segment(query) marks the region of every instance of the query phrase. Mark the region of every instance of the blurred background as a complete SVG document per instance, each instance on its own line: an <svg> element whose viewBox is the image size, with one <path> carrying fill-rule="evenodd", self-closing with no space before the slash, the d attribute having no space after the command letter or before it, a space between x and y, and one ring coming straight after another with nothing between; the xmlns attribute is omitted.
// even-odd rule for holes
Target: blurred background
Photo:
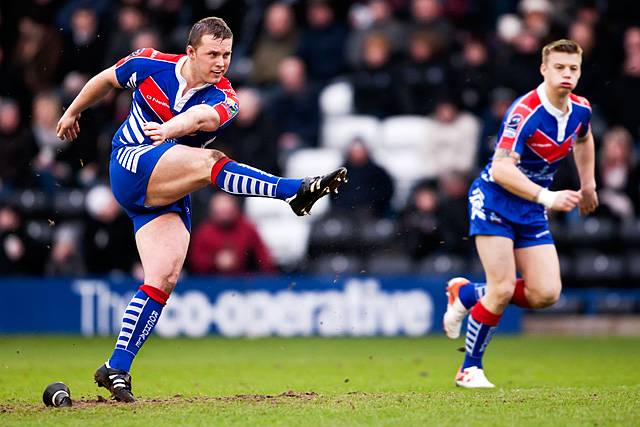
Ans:
<svg viewBox="0 0 640 427"><path fill-rule="evenodd" d="M143 278L130 222L109 191L108 165L112 135L128 113L132 95L127 91L115 92L82 116L80 137L70 145L55 138L55 126L64 109L90 77L136 49L146 47L174 53L184 52L188 30L197 19L213 15L223 17L234 32L234 54L228 75L240 98L240 114L212 145L235 159L287 177L318 174L346 164L351 179L338 196L318 202L309 218L295 218L285 204L257 198L237 199L208 188L194 194L194 226L181 289L198 289L205 300L220 298L225 289L267 290L271 298L300 289L331 290L348 298L348 280L356 280L362 290L372 282L379 292L423 289L431 307L429 324L415 334L433 332L444 303L443 280L459 274L482 280L483 273L471 240L467 239L467 192L469 184L490 157L503 114L515 98L538 86L541 46L558 38L572 38L584 48L582 74L576 93L589 99L593 108L592 128L597 148L596 174L601 205L593 216L582 218L575 212L550 218L560 257L565 294L557 305L536 315L518 314L514 330L584 333L640 333L640 176L636 158L640 140L640 117L636 103L640 96L640 8L634 0L391 0L345 1L189 0L58 1L1 2L0 15L0 284L8 310L11 293L47 288L42 304L57 305L54 289L64 289L80 306L95 297L90 327L83 310L69 326L20 324L5 312L0 317L0 331L74 331L107 333L96 311L104 288L112 291L106 303L117 325L124 294ZM566 158L556 178L555 188L580 188L572 157Z"/></svg>

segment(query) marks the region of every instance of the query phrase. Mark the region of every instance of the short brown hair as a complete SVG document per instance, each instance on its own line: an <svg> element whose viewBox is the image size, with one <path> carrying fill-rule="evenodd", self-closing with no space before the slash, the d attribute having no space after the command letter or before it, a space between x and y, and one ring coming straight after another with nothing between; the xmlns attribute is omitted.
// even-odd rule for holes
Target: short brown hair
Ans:
<svg viewBox="0 0 640 427"><path fill-rule="evenodd" d="M544 46L542 50L542 62L544 63L551 52L562 52L566 53L582 55L582 49L578 43L572 40L566 39L561 39L552 42Z"/></svg>
<svg viewBox="0 0 640 427"><path fill-rule="evenodd" d="M187 45L192 45L195 49L200 43L203 35L210 35L217 39L221 39L223 40L233 38L233 33L223 19L216 17L208 17L200 20L193 25L189 33Z"/></svg>

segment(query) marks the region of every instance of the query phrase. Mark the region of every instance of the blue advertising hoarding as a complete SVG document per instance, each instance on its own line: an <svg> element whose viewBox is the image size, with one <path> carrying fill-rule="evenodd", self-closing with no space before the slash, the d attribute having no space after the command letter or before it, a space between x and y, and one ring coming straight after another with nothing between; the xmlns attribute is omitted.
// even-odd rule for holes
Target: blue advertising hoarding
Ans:
<svg viewBox="0 0 640 427"><path fill-rule="evenodd" d="M441 320L446 307L444 280L412 276L406 277L355 277L339 278L316 276L287 277L283 276L257 276L245 278L200 277L182 280L169 300L155 331L163 337L185 336L198 337L214 334L230 337L293 336L349 336L396 335L417 336L442 332ZM0 333L80 333L87 336L117 334L124 308L137 288L138 283L131 278L67 279L16 279L0 279ZM500 324L501 332L518 332L521 328L521 310L510 306Z"/></svg>

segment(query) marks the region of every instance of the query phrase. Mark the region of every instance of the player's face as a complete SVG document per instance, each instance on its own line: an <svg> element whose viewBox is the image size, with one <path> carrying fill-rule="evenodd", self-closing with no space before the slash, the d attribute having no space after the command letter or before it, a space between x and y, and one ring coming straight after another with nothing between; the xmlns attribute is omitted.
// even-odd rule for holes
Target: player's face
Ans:
<svg viewBox="0 0 640 427"><path fill-rule="evenodd" d="M192 52L188 50L189 57L194 61L200 78L207 83L215 84L219 82L228 69L230 64L232 49L232 39L226 39L214 38L210 35L204 35L198 47Z"/></svg>
<svg viewBox="0 0 640 427"><path fill-rule="evenodd" d="M575 89L581 74L581 55L561 52L551 52L547 57L546 62L541 65L541 72L544 77L546 85L562 94L568 93Z"/></svg>

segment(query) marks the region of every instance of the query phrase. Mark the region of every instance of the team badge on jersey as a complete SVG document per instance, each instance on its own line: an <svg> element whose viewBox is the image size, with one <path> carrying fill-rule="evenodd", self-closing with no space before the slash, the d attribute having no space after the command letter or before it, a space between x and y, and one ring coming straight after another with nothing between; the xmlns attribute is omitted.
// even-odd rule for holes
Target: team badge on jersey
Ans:
<svg viewBox="0 0 640 427"><path fill-rule="evenodd" d="M510 117L508 122L505 127L503 134L508 137L515 138L517 129L520 124L522 121L523 117L521 114L517 113L515 114L514 114Z"/></svg>
<svg viewBox="0 0 640 427"><path fill-rule="evenodd" d="M231 118L238 114L239 109L239 105L235 100L231 98L227 98L223 105L228 114L229 118Z"/></svg>

